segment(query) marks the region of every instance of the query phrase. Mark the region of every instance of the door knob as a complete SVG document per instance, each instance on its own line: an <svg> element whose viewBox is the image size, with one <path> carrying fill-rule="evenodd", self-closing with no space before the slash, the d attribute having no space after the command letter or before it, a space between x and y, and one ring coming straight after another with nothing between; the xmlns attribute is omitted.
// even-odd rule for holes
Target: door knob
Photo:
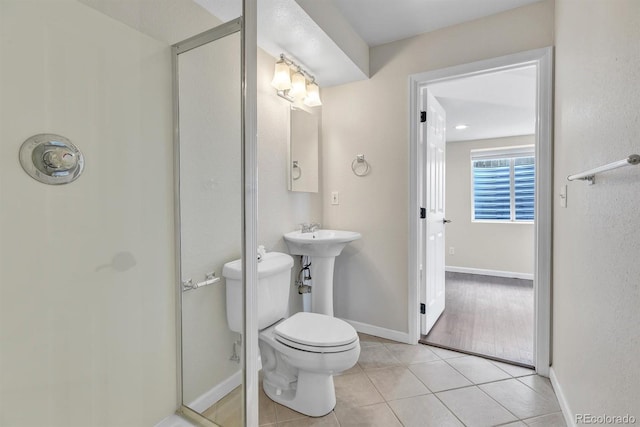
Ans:
<svg viewBox="0 0 640 427"><path fill-rule="evenodd" d="M451 220L443 219L443 224L451 223L452 222Z"/></svg>

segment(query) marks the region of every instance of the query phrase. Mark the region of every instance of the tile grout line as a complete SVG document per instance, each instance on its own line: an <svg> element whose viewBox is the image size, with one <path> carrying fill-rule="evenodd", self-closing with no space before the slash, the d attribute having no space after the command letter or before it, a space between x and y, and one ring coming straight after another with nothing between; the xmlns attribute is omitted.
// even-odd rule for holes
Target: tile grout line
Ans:
<svg viewBox="0 0 640 427"><path fill-rule="evenodd" d="M468 425L464 423L453 410L447 406L445 402L435 393L433 393L433 394L440 403L464 426L466 427Z"/></svg>
<svg viewBox="0 0 640 427"><path fill-rule="evenodd" d="M515 378L516 380L530 389L540 396L542 398L547 401L553 401L548 398L548 397L544 395L540 392L527 384L519 380L521 379L518 378L522 378L524 377L522 377ZM555 391L551 385L551 388L554 394L554 396L556 396L556 401L558 400L556 395L555 392ZM540 378L544 378L546 377L542 377ZM533 374L536 375L538 374Z"/></svg>
<svg viewBox="0 0 640 427"><path fill-rule="evenodd" d="M483 385L497 382L506 381L510 379L515 379L517 382L517 379L507 372L492 364L494 366L503 372L511 377L511 378L492 381L477 384L469 378L468 378L461 372L445 360L446 363L453 369L459 373L473 384L473 387L475 387L481 392L487 396L510 414L514 416L518 421L522 421L522 419L505 407L499 402L479 387L479 385Z"/></svg>
<svg viewBox="0 0 640 427"><path fill-rule="evenodd" d="M523 419L519 417L511 411L490 395L479 387L478 388L479 390L486 395L491 399L497 403L497 404L515 417L517 421L522 421ZM506 380L498 380L500 381L496 381L494 382L504 381ZM488 383L483 383L486 384L490 384Z"/></svg>
<svg viewBox="0 0 640 427"><path fill-rule="evenodd" d="M445 404L439 397L436 392L432 391L426 384L409 369L409 364L403 364L425 387L430 393L432 395L465 427L467 426L457 415L454 411ZM430 349L429 350L439 359L435 360L426 362L419 362L422 363L428 363L442 361L444 362L470 382L472 387L477 387L474 382L469 379L448 363L446 359L444 359ZM368 378L372 383L376 389L381 395L385 401L385 402L397 418L397 414L393 410L388 404L388 402L373 383L369 377L366 373L366 369L362 368ZM470 386L458 387L460 388L469 387ZM402 426L405 425L399 420ZM454 390L459 388L450 389L450 390ZM449 391L447 390L441 390L444 391ZM386 346L387 346L383 343L382 344Z"/></svg>
<svg viewBox="0 0 640 427"><path fill-rule="evenodd" d="M377 341L371 347L378 347L381 345L399 363L390 365L377 367L366 369L358 362L356 363L362 371L351 374L364 373L369 384L373 385L373 389L380 395L387 409L390 410L396 420L403 426L404 426L398 415L388 403L392 401L407 399L432 394L454 418L458 420L462 425L467 426L443 401L438 394L454 390L473 387L477 388L481 393L489 398L514 417L516 421L510 421L506 423L498 424L498 426L503 426L513 422L521 422L526 424L525 419L519 417L486 392L479 386L514 380L532 391L538 396L546 401L552 401L546 395L520 380L522 377L536 375L535 371L527 375L516 376L510 373L498 366L490 360L475 356L487 361L494 367L505 374L507 378L484 382L477 383L473 381L465 375L458 369L450 363L450 360L458 359L458 357L443 358L427 346L425 346L436 359L412 363L401 360L395 354L389 346L389 343ZM369 375L369 371L373 372L388 369L397 368L401 367L410 372L411 376L424 386L427 392L413 396L388 400L372 380ZM470 383L470 385L443 390L435 392L409 368L413 365L433 363L442 361ZM279 421L276 410L275 417L275 427L280 426L282 423L294 420L285 420ZM338 426L342 426L338 418L334 407L332 411L335 420ZM352 409L363 408L380 404L381 402L365 405L353 407ZM527 418L528 419L560 413L559 411L549 413ZM459 357L464 357L462 353Z"/></svg>
<svg viewBox="0 0 640 427"><path fill-rule="evenodd" d="M405 425L398 417L398 415L393 410L388 403L385 398L385 404L387 407L391 412L395 418L399 423L400 425L404 427Z"/></svg>
<svg viewBox="0 0 640 427"><path fill-rule="evenodd" d="M425 387L428 393L414 396L410 396L405 398L396 399L394 400L399 400L411 398L421 396L425 396L430 394L435 396L435 393L418 377L409 369L410 363L405 363L396 358L401 364L400 366L404 368L416 379ZM397 414L389 404L389 402L368 375L367 370L363 368L363 371L368 380L372 383L374 387L382 397L386 406L391 412L400 425L404 427L405 425L399 418ZM392 351L387 347L386 342L381 344L394 356ZM387 366L389 367L377 368L373 369L381 369L397 367L398 366ZM441 360L439 356L430 350L429 350L436 357ZM448 408L446 409L454 415L457 418Z"/></svg>
<svg viewBox="0 0 640 427"><path fill-rule="evenodd" d="M510 379L516 379L516 377L494 365L490 360L486 359L476 356L467 355L466 357L475 357L487 361L492 365L510 377L510 378L494 380L492 381L481 382L477 383L463 374L463 373L454 366L450 364L447 360L444 360L449 366L473 384L477 386ZM459 358L454 358L457 359Z"/></svg>
<svg viewBox="0 0 640 427"><path fill-rule="evenodd" d="M408 365L401 365L427 389L428 393L396 399L393 399L390 401L397 400L407 399L419 396L424 396L435 393L411 371L408 367ZM390 406L389 402L386 398L371 379L365 371L365 375L369 381L370 381L374 388L380 395L383 398L384 402L398 420L403 427L404 425L399 419L397 415ZM378 369L384 369L398 367L396 366L392 366L385 368L375 368ZM368 404L364 406L369 406Z"/></svg>
<svg viewBox="0 0 640 427"><path fill-rule="evenodd" d="M401 366L407 369L411 375L419 381L419 382L430 392L426 394L416 395L419 396L431 394L435 394L435 392L429 388L427 384L418 377L410 368L411 365L415 365L425 363L430 363L434 362L443 361L436 353L428 349L433 355L439 359L430 361L413 363L406 363L401 362L402 364ZM374 384L373 384L376 389L381 395L386 402L388 402ZM375 368L369 370L380 369L386 369L384 368ZM415 396L411 396L406 398L417 397ZM367 373L367 377L371 380L368 374ZM386 368L394 367L395 366L390 366ZM393 399L396 400L402 400L400 399ZM364 369L365 373L366 375L366 371Z"/></svg>

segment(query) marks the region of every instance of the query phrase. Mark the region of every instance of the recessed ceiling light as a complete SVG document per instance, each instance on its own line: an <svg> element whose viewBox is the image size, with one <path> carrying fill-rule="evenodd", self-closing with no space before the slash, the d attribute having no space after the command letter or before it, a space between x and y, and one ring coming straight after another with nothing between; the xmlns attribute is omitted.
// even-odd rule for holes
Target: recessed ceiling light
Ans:
<svg viewBox="0 0 640 427"><path fill-rule="evenodd" d="M469 126L465 124L458 124L460 125L456 125L455 128L457 130L464 130L468 128Z"/></svg>

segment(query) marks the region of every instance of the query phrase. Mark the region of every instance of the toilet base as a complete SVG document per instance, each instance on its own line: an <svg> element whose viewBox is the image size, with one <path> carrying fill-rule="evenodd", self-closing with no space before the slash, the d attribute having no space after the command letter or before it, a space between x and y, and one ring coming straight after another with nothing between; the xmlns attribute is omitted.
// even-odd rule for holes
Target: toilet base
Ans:
<svg viewBox="0 0 640 427"><path fill-rule="evenodd" d="M293 410L312 417L319 417L329 414L334 408L336 403L335 388L334 389L333 375L299 371L295 386L285 390L278 389L266 381L263 381L263 388L268 397L274 401Z"/></svg>
<svg viewBox="0 0 640 427"><path fill-rule="evenodd" d="M335 408L336 398L333 375L344 371L354 366L358 359L360 352L360 347L357 338L352 347L344 351L319 353L301 350L285 345L275 338L274 331L277 323L259 332L259 347L262 360L263 388L267 396L272 400L293 410L312 417L320 417L328 414Z"/></svg>

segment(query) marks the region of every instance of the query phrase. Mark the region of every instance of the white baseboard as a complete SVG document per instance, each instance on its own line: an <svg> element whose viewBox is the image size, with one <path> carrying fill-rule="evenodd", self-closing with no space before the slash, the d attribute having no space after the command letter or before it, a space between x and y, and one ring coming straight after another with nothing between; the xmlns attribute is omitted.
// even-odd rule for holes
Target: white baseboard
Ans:
<svg viewBox="0 0 640 427"><path fill-rule="evenodd" d="M550 379L557 398L566 423L568 427L575 427L576 425L574 418L574 415L569 406L563 390L559 383L553 367L550 367Z"/></svg>
<svg viewBox="0 0 640 427"><path fill-rule="evenodd" d="M174 414L164 419L159 423L154 426L156 427L196 427L192 423L176 414Z"/></svg>
<svg viewBox="0 0 640 427"><path fill-rule="evenodd" d="M195 411L202 413L221 399L237 387L242 384L242 371L240 370L235 373L212 388L188 404L187 406Z"/></svg>
<svg viewBox="0 0 640 427"><path fill-rule="evenodd" d="M452 266L446 266L445 269L448 272L453 272L471 274L492 276L499 277L513 278L529 280L534 280L534 274L525 273L504 271L472 268Z"/></svg>
<svg viewBox="0 0 640 427"><path fill-rule="evenodd" d="M410 344L411 342L408 332L403 332L389 329L364 323L359 322L347 319L341 319L350 324L359 332L391 340Z"/></svg>
<svg viewBox="0 0 640 427"><path fill-rule="evenodd" d="M201 413L203 412L221 399L237 387L241 385L242 381L242 370L240 370L235 373L212 388L197 398L187 405L190 408ZM261 357L258 357L258 370L262 369L261 361Z"/></svg>

